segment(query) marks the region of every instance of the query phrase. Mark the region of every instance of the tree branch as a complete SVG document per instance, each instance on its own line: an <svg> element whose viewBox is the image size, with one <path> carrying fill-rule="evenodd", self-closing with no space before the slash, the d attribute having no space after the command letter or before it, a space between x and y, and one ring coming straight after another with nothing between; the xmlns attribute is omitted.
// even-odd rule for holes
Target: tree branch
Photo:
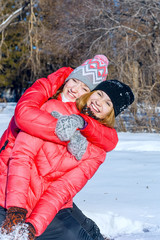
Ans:
<svg viewBox="0 0 160 240"><path fill-rule="evenodd" d="M14 19L18 16L25 10L25 12L27 8L30 3L30 1L25 1L24 6L22 6L22 7L18 9L14 12L4 21L2 23L0 26L0 32L1 32L7 28L7 27L12 21Z"/></svg>

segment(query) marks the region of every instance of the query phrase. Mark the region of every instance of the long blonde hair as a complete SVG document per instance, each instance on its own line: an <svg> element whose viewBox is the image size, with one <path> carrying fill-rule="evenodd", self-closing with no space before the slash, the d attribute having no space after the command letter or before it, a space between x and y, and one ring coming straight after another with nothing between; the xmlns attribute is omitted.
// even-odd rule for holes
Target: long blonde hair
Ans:
<svg viewBox="0 0 160 240"><path fill-rule="evenodd" d="M114 128L115 122L115 116L114 109L112 109L108 115L107 113L107 116L103 119L97 119L99 122L107 126L107 127ZM84 94L76 100L76 105L79 111L82 112L83 108L86 106L87 102L90 97L94 92L95 91L88 93Z"/></svg>

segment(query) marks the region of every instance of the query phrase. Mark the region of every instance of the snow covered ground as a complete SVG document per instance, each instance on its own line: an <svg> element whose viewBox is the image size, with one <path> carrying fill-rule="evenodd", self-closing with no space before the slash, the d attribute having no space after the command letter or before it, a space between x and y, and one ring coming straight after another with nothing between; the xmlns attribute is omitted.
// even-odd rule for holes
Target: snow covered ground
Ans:
<svg viewBox="0 0 160 240"><path fill-rule="evenodd" d="M97 223L101 230L102 234L116 240L160 240L160 134L138 133L119 133L119 142L115 150L107 154L106 160L94 176L75 198L74 201L88 217L92 218ZM2 109L5 104L0 104L0 136L4 132L12 115L13 115L15 104L11 103L6 105L6 108Z"/></svg>

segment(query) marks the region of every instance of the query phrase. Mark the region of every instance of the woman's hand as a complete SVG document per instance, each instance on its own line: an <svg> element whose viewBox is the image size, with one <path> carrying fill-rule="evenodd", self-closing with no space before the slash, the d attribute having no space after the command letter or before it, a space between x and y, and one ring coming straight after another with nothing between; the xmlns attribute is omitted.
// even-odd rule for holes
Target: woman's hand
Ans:
<svg viewBox="0 0 160 240"><path fill-rule="evenodd" d="M19 223L13 227L11 232L7 232L7 230L4 230L2 227L0 230L0 234L3 240L4 239L19 240L19 239L30 240L34 240L36 239L35 235L36 233L35 229L31 223L27 222L28 223L21 223L21 224Z"/></svg>
<svg viewBox="0 0 160 240"><path fill-rule="evenodd" d="M84 127L85 122L81 116L74 114L67 116L69 115L63 115L55 111L54 111L50 114L54 117L58 119L55 131L56 133L56 134L61 141L67 141L71 140L71 138L74 134L78 128L80 129Z"/></svg>
<svg viewBox="0 0 160 240"><path fill-rule="evenodd" d="M33 225L31 223L27 222L28 223L24 223L21 227L19 231L19 239L21 235L23 238L23 236L27 236L27 240L32 240L36 239L35 235L36 233L35 229Z"/></svg>
<svg viewBox="0 0 160 240"><path fill-rule="evenodd" d="M15 207L10 207L7 211L6 218L2 225L1 229L2 233L7 233L7 234L13 231L15 226L18 224L23 224L21 223L25 222L26 214L27 214L27 210L23 208Z"/></svg>
<svg viewBox="0 0 160 240"><path fill-rule="evenodd" d="M67 150L78 160L82 160L81 159L86 151L88 143L86 138L77 130L71 138L70 141L67 146Z"/></svg>

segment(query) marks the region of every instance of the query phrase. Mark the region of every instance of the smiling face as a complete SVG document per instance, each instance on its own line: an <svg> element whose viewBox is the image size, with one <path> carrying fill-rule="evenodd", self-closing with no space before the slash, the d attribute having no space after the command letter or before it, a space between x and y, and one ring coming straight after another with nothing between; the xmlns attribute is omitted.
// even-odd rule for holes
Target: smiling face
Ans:
<svg viewBox="0 0 160 240"><path fill-rule="evenodd" d="M113 109L113 105L111 100L108 95L104 92L100 90L98 90L94 92L93 93L89 98L87 102L87 107L89 107L92 112L96 117L100 119L104 119L111 111Z"/></svg>
<svg viewBox="0 0 160 240"><path fill-rule="evenodd" d="M68 99L68 101L73 102L75 102L77 98L78 98L82 95L86 93L89 93L90 91L90 90L87 86L87 85L80 81L76 79L69 79L64 86L63 91L64 97Z"/></svg>

